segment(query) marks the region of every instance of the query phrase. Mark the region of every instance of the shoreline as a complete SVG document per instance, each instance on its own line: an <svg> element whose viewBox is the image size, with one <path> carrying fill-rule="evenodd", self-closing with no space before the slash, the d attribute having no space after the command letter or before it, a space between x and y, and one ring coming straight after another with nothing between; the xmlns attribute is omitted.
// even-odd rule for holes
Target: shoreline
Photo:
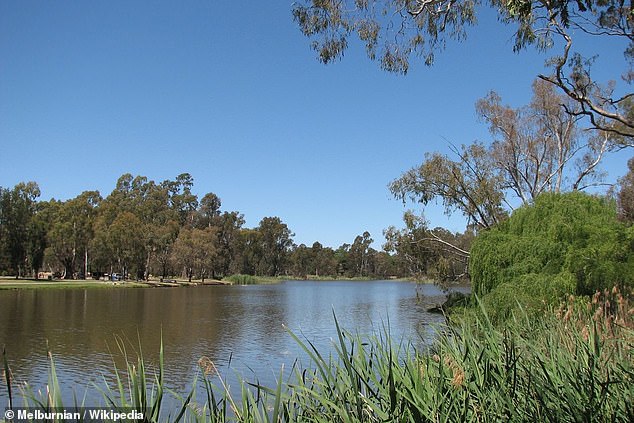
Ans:
<svg viewBox="0 0 634 423"><path fill-rule="evenodd" d="M169 282L161 282L160 280L138 281L108 281L88 279L68 280L52 280L30 279L16 279L9 277L0 277L0 290L39 289L85 289L124 288L145 288L168 287L179 287L211 285L231 285L225 281L214 280L196 281L191 282L171 279Z"/></svg>
<svg viewBox="0 0 634 423"><path fill-rule="evenodd" d="M6 277L0 277L0 290L41 289L93 289L116 288L172 288L187 287L210 286L222 286L235 285L230 281L224 280L206 279L203 283L200 279L191 281L180 279L167 279L163 281L152 279L148 281L109 281L88 279L68 280L48 280L27 278L19 279L4 276ZM299 281L322 282L345 281L366 282L380 280L384 279L364 278L345 278L325 277L315 278L311 277L304 279L297 277L265 277L255 276L256 284L263 284L280 283L284 281ZM385 279L386 280L410 282L420 284L433 284L433 280L417 280L410 278Z"/></svg>

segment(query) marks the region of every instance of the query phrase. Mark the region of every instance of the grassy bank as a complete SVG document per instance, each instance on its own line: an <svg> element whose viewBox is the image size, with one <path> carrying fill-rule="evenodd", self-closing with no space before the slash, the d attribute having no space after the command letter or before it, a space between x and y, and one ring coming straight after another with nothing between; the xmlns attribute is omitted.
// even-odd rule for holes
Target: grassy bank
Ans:
<svg viewBox="0 0 634 423"><path fill-rule="evenodd" d="M105 281L83 280L51 280L21 279L17 280L12 278L10 279L0 279L0 290L27 289L75 289L98 288L133 288L146 287L147 285L135 282L115 282Z"/></svg>
<svg viewBox="0 0 634 423"><path fill-rule="evenodd" d="M115 370L117 384L99 387L105 404L121 410L132 408L143 411L148 421L245 422L444 422L465 421L474 422L593 421L634 422L634 313L628 300L615 291L601 293L590 299L570 298L566 303L538 318L520 312L502 326L493 325L483 310L439 333L436 342L425 351L416 350L412 344L392 342L388 329L369 339L364 339L338 328L339 337L335 342L332 354L317 350L308 342L289 332L304 350L310 361L293 367L291 376L286 380L281 372L276 386L265 386L243 381L238 395L233 395L212 361L204 357L199 360L199 372L190 392L172 393L165 386L162 353L155 373L148 370L141 357L128 360L127 368ZM19 391L13 388L14 401L45 409L75 404L62 404L54 363L51 358L47 394L36 394L23 385ZM178 403L177 408L166 410L165 403ZM5 375L11 374L5 359Z"/></svg>

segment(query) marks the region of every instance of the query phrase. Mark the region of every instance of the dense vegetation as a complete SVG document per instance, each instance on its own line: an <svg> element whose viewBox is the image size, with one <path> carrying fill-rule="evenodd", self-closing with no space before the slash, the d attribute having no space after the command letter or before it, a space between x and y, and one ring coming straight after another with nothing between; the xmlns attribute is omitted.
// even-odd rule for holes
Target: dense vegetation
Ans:
<svg viewBox="0 0 634 423"><path fill-rule="evenodd" d="M244 216L236 211L221 211L221 200L212 192L200 198L192 192L194 179L188 174L179 175L176 179L157 183L145 177L126 174L119 178L113 191L104 199L97 191L86 191L68 201L39 201L40 191L36 182L20 183L11 189L0 187L0 275L15 275L19 277L37 277L41 271L67 279L90 277L94 275L115 274L131 279L146 279L150 277L221 278L235 274L265 276L324 277L380 277L423 275L441 256L431 248L424 249L427 265L422 268L413 264L411 259L395 247L390 253L372 248L373 239L367 231L335 249L316 242L309 246L293 243L293 231L278 217L264 217L256 228L245 228Z"/></svg>
<svg viewBox="0 0 634 423"><path fill-rule="evenodd" d="M471 273L473 289L490 307L491 311L505 315L518 303L540 309L546 304L551 304L570 294L587 296L616 285L629 291L634 285L634 228L618 220L614 202L604 198L596 197L578 192L564 194L543 194L535 200L534 205L522 207L514 212L510 218L477 237L471 251Z"/></svg>

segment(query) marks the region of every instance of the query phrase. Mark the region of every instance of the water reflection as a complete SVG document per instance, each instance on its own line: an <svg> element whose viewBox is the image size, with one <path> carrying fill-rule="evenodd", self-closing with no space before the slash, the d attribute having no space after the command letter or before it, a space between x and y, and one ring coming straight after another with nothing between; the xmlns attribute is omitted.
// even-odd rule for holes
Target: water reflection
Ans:
<svg viewBox="0 0 634 423"><path fill-rule="evenodd" d="M333 319L333 311L342 327L365 335L379 331L388 320L393 336L411 339L428 338L431 333L430 324L441 322L443 317L427 313L425 308L442 301L442 292L433 286L394 281L350 282L291 281L273 285L237 286L218 286L170 289L21 290L0 292L0 345L6 346L15 380L26 381L37 390L45 385L47 378L47 343L54 356L60 380L69 401L74 388L81 395L93 382L103 386L103 378L112 381L113 362L124 369L124 361L117 345L118 339L133 359L140 348L148 364L157 363L161 338L165 349L165 377L171 388L181 392L191 383L198 359L203 356L210 358L221 370L226 370L231 358L231 367L249 378L256 375L263 383L272 383L283 362L288 366L303 353L286 331L283 325L314 343L321 351L329 351L332 339L337 336ZM6 404L8 398L5 384L0 382L0 408Z"/></svg>

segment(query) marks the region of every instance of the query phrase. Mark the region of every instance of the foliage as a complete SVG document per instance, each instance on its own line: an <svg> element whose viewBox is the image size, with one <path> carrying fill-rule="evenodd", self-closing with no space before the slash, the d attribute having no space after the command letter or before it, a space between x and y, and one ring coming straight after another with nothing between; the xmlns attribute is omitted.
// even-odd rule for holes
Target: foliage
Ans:
<svg viewBox="0 0 634 423"><path fill-rule="evenodd" d="M610 40L623 49L629 64L622 76L628 85L634 77L631 66L634 61L634 33L632 29L634 22L631 5L620 0L602 0L542 2L530 0L491 1L469 0L367 0L361 1L303 0L293 4L293 16L303 34L312 39L311 47L317 51L320 62L330 63L342 57L346 48L350 45L349 39L356 36L365 47L368 57L379 62L383 70L405 74L409 70L411 57L420 58L429 66L433 63L435 54L443 50L448 41L465 39L468 27L476 26L479 9L489 7L495 10L500 21L515 28L513 50L517 52L529 47L544 51L554 48L560 49L560 54L554 55L546 62L552 70L551 75L540 75L541 79L551 84L577 105L569 111L572 116L587 117L592 126L609 132L623 145L633 146L634 124L631 93L619 94L615 89L615 82L601 83L593 79L591 69L594 58L585 58L572 49L576 41L588 39ZM620 75L616 74L612 79L616 80Z"/></svg>
<svg viewBox="0 0 634 423"><path fill-rule="evenodd" d="M503 179L501 173L496 167L491 155L483 144L477 143L467 146L463 145L460 151L454 150L458 156L458 160L452 160L446 156L438 153L425 153L425 159L421 165L411 169L390 184L390 190L395 197L404 201L408 199L420 202L426 205L432 201L440 199L448 215L456 211L462 213L468 220L470 224L484 228L491 227L506 217L502 204L504 198L503 191Z"/></svg>
<svg viewBox="0 0 634 423"><path fill-rule="evenodd" d="M401 266L405 267L410 274L415 275L419 278L428 277L439 283L443 283L463 278L467 272L468 251L474 235L472 231L467 230L462 234L452 233L442 228L429 228L428 223L422 216L418 216L409 211L404 214L405 229L398 230L393 226L385 230L386 243L384 247L387 251L394 252Z"/></svg>
<svg viewBox="0 0 634 423"><path fill-rule="evenodd" d="M279 217L266 217L261 220L257 229L260 236L259 239L260 244L261 258L258 264L258 274L269 276L279 276L287 266L288 254L293 244L292 239L294 235L285 223L283 223Z"/></svg>
<svg viewBox="0 0 634 423"><path fill-rule="evenodd" d="M471 275L474 292L495 309L500 311L514 307L516 301L531 307L543 306L542 302L552 302L566 294L591 295L595 290L605 288L612 284L634 286L634 232L617 220L614 204L604 199L577 192L565 194L543 194L536 199L534 204L518 208L509 219L496 227L482 233L476 238L471 251Z"/></svg>
<svg viewBox="0 0 634 423"><path fill-rule="evenodd" d="M33 262L33 256L29 254L29 250L37 246L32 244L40 239L39 229L35 231L32 221L37 212L36 200L40 195L39 186L34 182L18 183L12 190L0 188L0 264L4 261L6 266L17 277L25 274L30 267L36 267L40 265L29 265L29 261Z"/></svg>
<svg viewBox="0 0 634 423"><path fill-rule="evenodd" d="M37 277L38 270L43 267L57 278L72 279L118 274L121 278L141 280L175 277L221 279L233 274L281 277L362 277L366 278L409 277L411 273L394 254L372 248L372 237L367 231L356 237L351 244L344 244L336 250L315 241L311 246L293 244L293 231L278 216L264 217L255 228L246 228L244 215L236 211L222 211L220 197L210 192L199 198L193 191L193 178L188 174L181 174L175 179L157 183L144 176L125 174L119 178L113 191L103 198L98 191L86 191L67 201L36 201L37 195L17 203L12 198L38 186L34 183L17 185L13 190L0 189L0 274ZM14 224L19 209L24 223ZM14 259L10 255L9 241L13 242ZM18 270L10 261L20 265Z"/></svg>
<svg viewBox="0 0 634 423"><path fill-rule="evenodd" d="M620 188L617 197L617 201L619 209L619 215L621 219L631 224L634 223L634 158L631 158L628 162L628 172L624 177L619 180Z"/></svg>
<svg viewBox="0 0 634 423"><path fill-rule="evenodd" d="M468 224L478 229L493 227L505 219L516 203L528 204L543 192L561 192L586 189L601 182L597 167L606 154L616 149L610 138L602 134L587 136L577 127L576 118L567 114L563 105L571 103L568 99L554 92L553 87L539 80L533 84L533 98L529 105L516 109L503 105L500 97L494 91L476 103L477 114L489 125L492 142L486 145L478 142L454 148L455 160L441 153L427 153L422 164L413 168L391 183L390 188L395 197L404 201L408 199L426 204L440 199L447 215L458 212L468 218Z"/></svg>
<svg viewBox="0 0 634 423"><path fill-rule="evenodd" d="M313 421L384 422L510 421L515 422L550 421L566 422L585 421L629 422L633 420L634 328L629 301L617 289L596 294L591 301L571 297L557 309L535 319L520 310L502 326L493 326L484 308L470 320L462 320L438 333L436 340L428 347L417 349L413 344L392 339L388 328L369 338L362 338L339 327L335 317L338 335L330 356L289 331L310 360L305 367L299 363L293 367L291 377L285 383L282 369L274 387L240 380L238 398L210 359L203 356L198 362L200 370L187 394L172 393L175 405L173 410L165 409L166 397L171 393L165 386L162 354L153 376L140 356L134 365L126 356L125 376L115 369L116 382L114 387L100 388L106 403L116 411L130 407L145 411L146 421L271 422ZM26 386L21 395L27 404L47 411L52 404L62 407L60 390L52 358L48 396L37 395ZM202 381L204 402L198 404L196 390ZM11 374L5 355L5 374Z"/></svg>

